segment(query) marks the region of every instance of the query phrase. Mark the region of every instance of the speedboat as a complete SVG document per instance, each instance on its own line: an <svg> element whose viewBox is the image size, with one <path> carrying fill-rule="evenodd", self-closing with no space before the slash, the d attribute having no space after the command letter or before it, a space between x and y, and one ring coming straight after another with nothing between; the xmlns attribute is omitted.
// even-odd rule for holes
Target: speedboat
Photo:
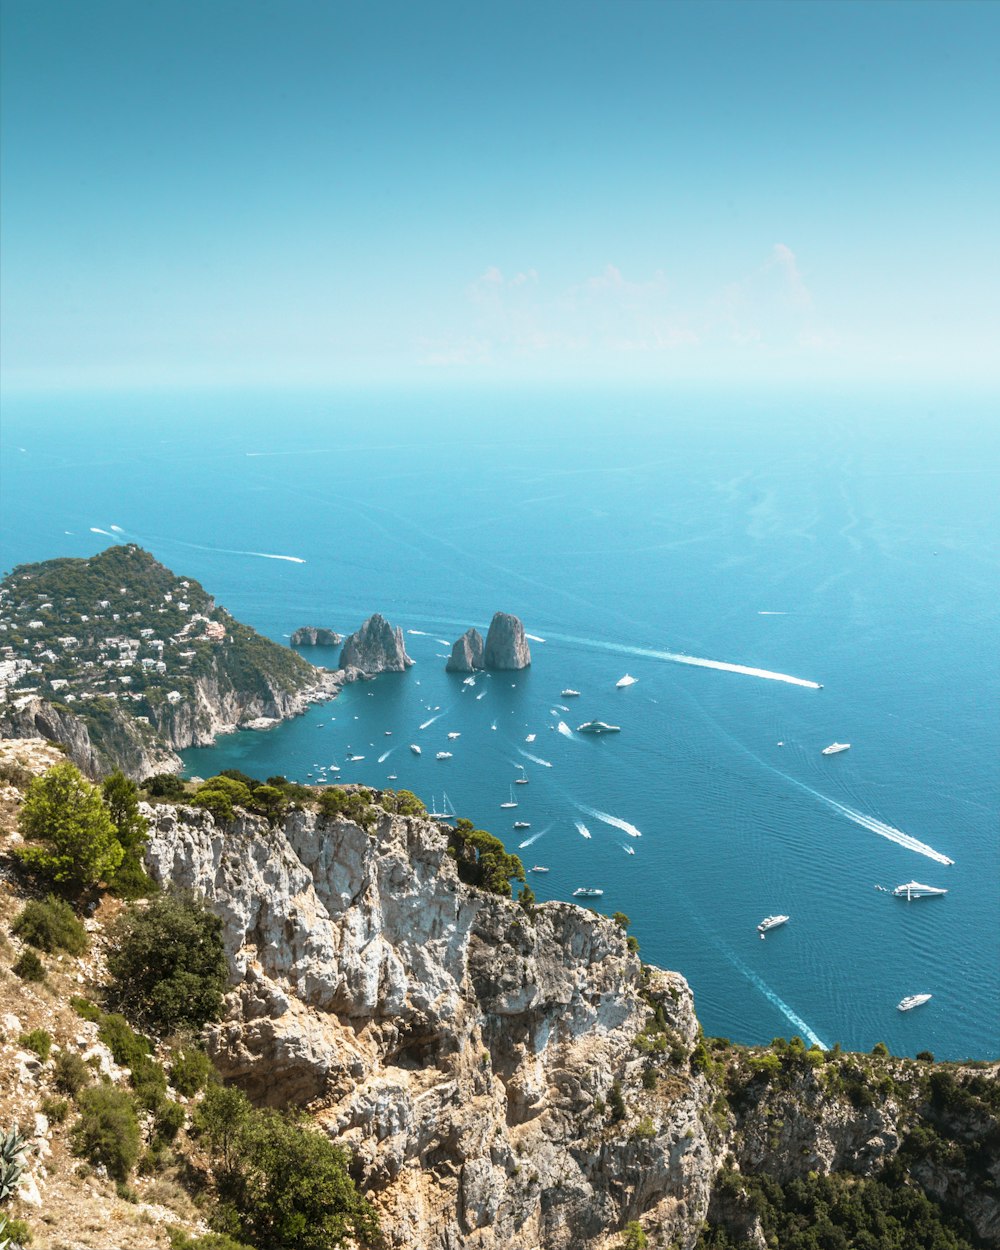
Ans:
<svg viewBox="0 0 1000 1250"><path fill-rule="evenodd" d="M626 673L622 678L617 681L616 688L623 688L636 683L637 679Z"/></svg>
<svg viewBox="0 0 1000 1250"><path fill-rule="evenodd" d="M348 762L358 762L364 760L364 755L357 754L353 754L347 757Z"/></svg>
<svg viewBox="0 0 1000 1250"><path fill-rule="evenodd" d="M590 898L603 896L604 890L590 887L580 887L573 891L573 897L585 897Z"/></svg>
<svg viewBox="0 0 1000 1250"><path fill-rule="evenodd" d="M389 774L387 778L389 780L395 780L397 779L397 775L395 774Z"/></svg>
<svg viewBox="0 0 1000 1250"><path fill-rule="evenodd" d="M547 873L551 870L545 866L535 865L529 870L532 872L542 874Z"/></svg>
<svg viewBox="0 0 1000 1250"><path fill-rule="evenodd" d="M757 928L762 938L767 931L787 923L790 917L786 915L773 915L765 917L758 925Z"/></svg>
<svg viewBox="0 0 1000 1250"><path fill-rule="evenodd" d="M568 688L561 691L561 697L580 697L580 692L573 689Z"/></svg>
<svg viewBox="0 0 1000 1250"><path fill-rule="evenodd" d="M436 759L441 760L446 760L452 758L453 753L446 751L440 751L436 753Z"/></svg>
<svg viewBox="0 0 1000 1250"><path fill-rule="evenodd" d="M896 887L892 892L895 897L905 897L908 901L915 898L939 896L946 894L948 889L929 886L914 881L910 881Z"/></svg>
<svg viewBox="0 0 1000 1250"><path fill-rule="evenodd" d="M524 821L516 821L513 825L513 829L525 829L530 828L530 822Z"/></svg>
<svg viewBox="0 0 1000 1250"><path fill-rule="evenodd" d="M897 1006L898 1011L908 1011L928 1001L933 996L928 993L906 996L901 1000Z"/></svg>
<svg viewBox="0 0 1000 1250"><path fill-rule="evenodd" d="M850 749L851 744L835 742L822 749L822 754L827 755L832 755L843 752Z"/></svg>
<svg viewBox="0 0 1000 1250"><path fill-rule="evenodd" d="M419 745L414 744L410 744L409 748L415 755L420 756L421 754L421 749Z"/></svg>
<svg viewBox="0 0 1000 1250"><path fill-rule="evenodd" d="M460 737L460 731L452 731L447 734L448 739L454 740Z"/></svg>
<svg viewBox="0 0 1000 1250"><path fill-rule="evenodd" d="M602 721L590 721L584 723L577 727L577 732L598 735L606 733L615 733L620 732L620 726L612 725Z"/></svg>

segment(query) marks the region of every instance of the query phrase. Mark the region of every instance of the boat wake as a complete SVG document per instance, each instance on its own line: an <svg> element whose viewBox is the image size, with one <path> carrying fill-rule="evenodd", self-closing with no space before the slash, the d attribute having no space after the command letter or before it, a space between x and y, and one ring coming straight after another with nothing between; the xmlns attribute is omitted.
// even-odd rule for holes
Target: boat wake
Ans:
<svg viewBox="0 0 1000 1250"><path fill-rule="evenodd" d="M575 827L582 837L586 839L591 839L592 837L591 833L587 827L580 821L574 822Z"/></svg>
<svg viewBox="0 0 1000 1250"><path fill-rule="evenodd" d="M572 739L574 735L571 729L564 721L560 720L557 725L557 731L564 736Z"/></svg>
<svg viewBox="0 0 1000 1250"><path fill-rule="evenodd" d="M772 990L763 979L723 944L719 943L721 948L735 967L779 1010L808 1042L824 1050L828 1049L826 1045L801 1017Z"/></svg>
<svg viewBox="0 0 1000 1250"><path fill-rule="evenodd" d="M431 636L428 632L416 629L407 629L406 633L409 635L426 636Z"/></svg>
<svg viewBox="0 0 1000 1250"><path fill-rule="evenodd" d="M596 809L580 804L576 804L579 810L611 826L619 829L635 839L642 836L641 831L634 825L622 819Z"/></svg>
<svg viewBox="0 0 1000 1250"><path fill-rule="evenodd" d="M522 756L539 765L549 768L553 767L552 763L538 757L518 747L517 750Z"/></svg>
<svg viewBox="0 0 1000 1250"><path fill-rule="evenodd" d="M106 537L116 538L119 536L107 530L91 526L89 531Z"/></svg>
<svg viewBox="0 0 1000 1250"><path fill-rule="evenodd" d="M384 752L378 757L377 762L381 764L390 756L395 748L394 747Z"/></svg>
<svg viewBox="0 0 1000 1250"><path fill-rule="evenodd" d="M545 643L545 639L538 636L527 633L524 636L528 639L540 643Z"/></svg>
<svg viewBox="0 0 1000 1250"><path fill-rule="evenodd" d="M551 829L551 824L545 828L518 843L519 849L522 849L531 845L539 839Z"/></svg>
<svg viewBox="0 0 1000 1250"><path fill-rule="evenodd" d="M441 712L427 720L419 725L419 729L421 730L425 729L440 719L446 713Z"/></svg>

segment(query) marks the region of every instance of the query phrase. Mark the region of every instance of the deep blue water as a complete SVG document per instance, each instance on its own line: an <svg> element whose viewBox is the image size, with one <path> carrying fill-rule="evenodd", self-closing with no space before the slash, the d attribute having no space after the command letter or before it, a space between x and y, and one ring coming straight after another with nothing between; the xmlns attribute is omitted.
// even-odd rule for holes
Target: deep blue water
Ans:
<svg viewBox="0 0 1000 1250"><path fill-rule="evenodd" d="M279 641L303 623L350 631L375 610L404 627L414 669L347 689L338 700L265 734L241 733L186 758L200 776L231 766L314 781L335 761L342 779L409 787L494 831L550 873L530 879L539 897L567 898L578 885L603 887L602 911L626 910L647 959L687 975L706 1031L749 1042L798 1033L864 1050L883 1039L895 1053L984 1058L1000 1054L1000 859L997 835L1000 683L997 641L1000 431L997 402L935 398L558 396L512 394L359 397L186 395L6 402L2 451L3 565L98 551L112 541L137 540L176 572L195 576L233 613ZM450 641L499 609L517 613L537 638L529 671L479 677L474 688L442 670ZM682 653L822 683L820 689L638 653ZM876 890L912 879L949 888L947 897L908 904ZM558 731L595 717L621 725L621 734L593 740ZM768 912L789 913L790 923L761 941L754 926ZM918 991L934 994L928 1005L901 1015L897 1000ZM517 811L499 809L522 765L531 785L514 788ZM820 748L837 739L852 750L825 758ZM531 821L526 833L511 830L513 816ZM593 813L630 824L639 838ZM616 690L625 671L638 683Z"/></svg>

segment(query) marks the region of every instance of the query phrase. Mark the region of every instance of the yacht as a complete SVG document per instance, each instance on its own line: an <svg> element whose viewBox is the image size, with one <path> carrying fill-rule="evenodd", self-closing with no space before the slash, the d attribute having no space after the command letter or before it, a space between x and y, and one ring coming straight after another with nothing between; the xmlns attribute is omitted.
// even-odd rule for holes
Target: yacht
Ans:
<svg viewBox="0 0 1000 1250"><path fill-rule="evenodd" d="M456 740L461 736L459 731L452 731L447 734L448 739L452 740Z"/></svg>
<svg viewBox="0 0 1000 1250"><path fill-rule="evenodd" d="M946 894L948 889L929 886L914 881L910 881L895 888L892 892L895 897L905 897L908 901L915 898L939 896Z"/></svg>
<svg viewBox="0 0 1000 1250"><path fill-rule="evenodd" d="M530 822L526 821L520 820L514 822L513 827L515 829L525 829L530 828Z"/></svg>
<svg viewBox="0 0 1000 1250"><path fill-rule="evenodd" d="M432 810L427 813L429 818L443 821L455 818L457 814L445 791L442 796L441 810L437 810L436 799L432 796Z"/></svg>
<svg viewBox="0 0 1000 1250"><path fill-rule="evenodd" d="M763 939L766 932L787 923L790 917L786 915L772 915L764 918L757 926L758 931Z"/></svg>
<svg viewBox="0 0 1000 1250"><path fill-rule="evenodd" d="M384 736L392 736L392 731L388 730L384 731Z"/></svg>
<svg viewBox="0 0 1000 1250"><path fill-rule="evenodd" d="M623 688L636 683L637 679L626 673L622 678L617 681L616 688Z"/></svg>
<svg viewBox="0 0 1000 1250"><path fill-rule="evenodd" d="M526 742L530 743L535 741L537 736L535 733L530 733L532 734L527 735L525 739Z"/></svg>
<svg viewBox="0 0 1000 1250"><path fill-rule="evenodd" d="M440 751L436 753L436 760L445 760L449 759L453 757L453 753L446 751Z"/></svg>
<svg viewBox="0 0 1000 1250"><path fill-rule="evenodd" d="M561 691L561 697L580 697L580 691L568 688Z"/></svg>
<svg viewBox="0 0 1000 1250"><path fill-rule="evenodd" d="M602 721L590 721L584 723L577 727L577 732L597 735L607 733L615 733L620 732L620 726L612 725Z"/></svg>
<svg viewBox="0 0 1000 1250"><path fill-rule="evenodd" d="M421 749L419 745L414 744L410 744L409 748L415 755L420 756L421 754Z"/></svg>
<svg viewBox="0 0 1000 1250"><path fill-rule="evenodd" d="M501 803L500 805L501 809L509 809L518 807L517 801L513 799L512 785L510 788L510 796L509 800Z"/></svg>
<svg viewBox="0 0 1000 1250"><path fill-rule="evenodd" d="M590 887L580 887L573 891L573 897L579 897L594 898L603 896L604 890Z"/></svg>
<svg viewBox="0 0 1000 1250"><path fill-rule="evenodd" d="M832 755L843 752L850 749L851 744L835 742L830 745L822 749L822 754L827 755Z"/></svg>
<svg viewBox="0 0 1000 1250"><path fill-rule="evenodd" d="M550 870L547 866L535 865L529 870L532 872L541 874L548 873Z"/></svg>
<svg viewBox="0 0 1000 1250"><path fill-rule="evenodd" d="M387 778L389 780L393 780L393 781L397 779L397 775L395 774L389 774Z"/></svg>
<svg viewBox="0 0 1000 1250"><path fill-rule="evenodd" d="M514 784L525 785L529 784L529 779L524 776L515 779Z"/></svg>
<svg viewBox="0 0 1000 1250"><path fill-rule="evenodd" d="M360 754L353 754L347 757L348 762L359 762L364 760L365 756Z"/></svg>
<svg viewBox="0 0 1000 1250"><path fill-rule="evenodd" d="M901 1000L897 1006L898 1011L908 1011L928 1001L933 996L928 993L906 996Z"/></svg>

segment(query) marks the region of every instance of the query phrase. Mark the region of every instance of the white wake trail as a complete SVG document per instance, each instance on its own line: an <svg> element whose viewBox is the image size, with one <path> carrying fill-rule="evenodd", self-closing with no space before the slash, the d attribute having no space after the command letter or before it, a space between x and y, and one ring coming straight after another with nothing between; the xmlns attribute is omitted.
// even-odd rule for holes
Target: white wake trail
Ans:
<svg viewBox="0 0 1000 1250"><path fill-rule="evenodd" d="M545 828L518 843L520 850L531 845L539 839L550 830L552 826L550 825Z"/></svg>
<svg viewBox="0 0 1000 1250"><path fill-rule="evenodd" d="M586 839L591 839L592 837L591 833L583 823L579 821L574 822L575 827L582 837Z"/></svg>
<svg viewBox="0 0 1000 1250"><path fill-rule="evenodd" d="M538 757L518 747L517 750L523 757L528 759L535 763L548 768L553 767L552 763Z"/></svg>
<svg viewBox="0 0 1000 1250"><path fill-rule="evenodd" d="M425 729L434 723L444 715L444 712L441 712L419 725L419 729Z"/></svg>
<svg viewBox="0 0 1000 1250"><path fill-rule="evenodd" d="M381 764L391 755L393 750L395 750L395 746L386 751L378 757L377 762Z"/></svg>
<svg viewBox="0 0 1000 1250"><path fill-rule="evenodd" d="M524 636L528 639L540 643L545 643L545 639L538 636L527 633Z"/></svg>
<svg viewBox="0 0 1000 1250"><path fill-rule="evenodd" d="M799 1031L799 1034L812 1044L824 1050L828 1049L825 1044L801 1017L773 991L761 977L745 964L742 960L726 947L721 946L725 953L733 964Z"/></svg>
<svg viewBox="0 0 1000 1250"><path fill-rule="evenodd" d="M96 527L89 527L91 532L104 536L115 538L116 535L106 530Z"/></svg>
<svg viewBox="0 0 1000 1250"><path fill-rule="evenodd" d="M579 810L611 826L619 829L635 839L642 836L641 831L631 823L607 813L581 804L576 804Z"/></svg>
<svg viewBox="0 0 1000 1250"><path fill-rule="evenodd" d="M573 739L573 733L569 726L564 721L560 720L557 726L557 730L561 735Z"/></svg>

